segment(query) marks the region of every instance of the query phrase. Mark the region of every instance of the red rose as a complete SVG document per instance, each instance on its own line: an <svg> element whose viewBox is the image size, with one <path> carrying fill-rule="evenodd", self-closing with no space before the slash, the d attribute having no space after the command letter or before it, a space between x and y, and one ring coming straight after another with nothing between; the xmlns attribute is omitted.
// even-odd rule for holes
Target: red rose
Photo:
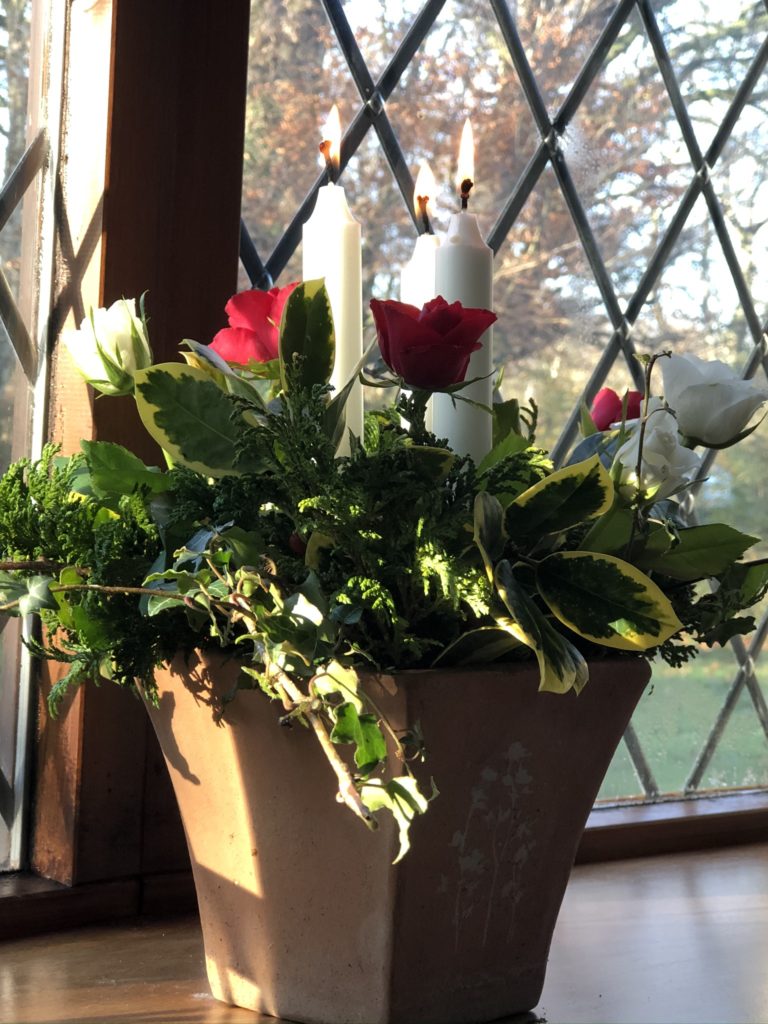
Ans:
<svg viewBox="0 0 768 1024"><path fill-rule="evenodd" d="M235 295L226 304L225 311L228 315L229 327L218 331L209 347L228 362L245 365L250 361L265 362L278 357L279 327L285 303L298 282L294 282L284 287L264 291L257 289L246 290Z"/></svg>
<svg viewBox="0 0 768 1024"><path fill-rule="evenodd" d="M608 429L612 423L621 421L622 415L622 399L613 389L603 388L596 395L590 411L591 416L598 430L602 431ZM641 404L643 396L639 391L627 391L627 408L626 417L628 421L640 417Z"/></svg>
<svg viewBox="0 0 768 1024"><path fill-rule="evenodd" d="M439 295L420 310L415 306L391 300L383 301L371 300L370 305L374 318L382 357L389 367L410 386L432 391L446 388L464 380L472 353L482 347L478 339L497 319L495 314L485 309L465 308L458 302L449 304Z"/></svg>

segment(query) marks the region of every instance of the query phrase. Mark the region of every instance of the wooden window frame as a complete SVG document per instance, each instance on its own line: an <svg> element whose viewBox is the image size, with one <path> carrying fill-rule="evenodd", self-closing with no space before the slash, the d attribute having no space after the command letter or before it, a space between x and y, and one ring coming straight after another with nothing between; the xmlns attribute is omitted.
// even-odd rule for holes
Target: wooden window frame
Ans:
<svg viewBox="0 0 768 1024"><path fill-rule="evenodd" d="M250 7L248 0L67 0L70 91L84 68L77 56L82 49L110 55L100 66L107 97L103 119L70 107L59 145L61 161L59 242L51 334L76 321L85 303L102 305L147 291L155 358L176 359L179 339L189 335L206 341L220 327L223 305L236 288ZM36 740L34 793L28 874L0 878L0 938L140 913L192 909L195 905L182 831L165 769L143 707L125 691L106 686L81 688L60 720L52 723L40 702ZM768 795L764 792L594 810L578 859L597 860L768 838ZM71 452L82 436L135 444L141 433L133 404L127 400L96 401L54 350L49 434Z"/></svg>

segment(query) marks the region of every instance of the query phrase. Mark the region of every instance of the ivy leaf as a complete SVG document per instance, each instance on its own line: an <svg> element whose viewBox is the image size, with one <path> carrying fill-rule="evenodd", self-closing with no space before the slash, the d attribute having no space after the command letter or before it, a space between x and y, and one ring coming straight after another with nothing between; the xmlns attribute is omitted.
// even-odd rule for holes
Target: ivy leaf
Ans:
<svg viewBox="0 0 768 1024"><path fill-rule="evenodd" d="M614 556L578 551L552 553L537 566L536 579L539 592L556 617L571 630L591 641L611 648L633 651L642 651L661 644L683 628L668 599L656 584L636 567Z"/></svg>
<svg viewBox="0 0 768 1024"><path fill-rule="evenodd" d="M362 712L363 703L358 693L359 678L357 671L334 660L328 664L321 667L313 678L312 683L314 690L323 697L336 693L343 697L345 702L353 706L358 712Z"/></svg>
<svg viewBox="0 0 768 1024"><path fill-rule="evenodd" d="M638 560L643 568L657 571L675 579L686 581L700 580L723 573L750 547L758 542L758 538L747 535L725 524L709 524L678 530L679 541L661 554L645 551Z"/></svg>
<svg viewBox="0 0 768 1024"><path fill-rule="evenodd" d="M335 360L335 335L330 303L323 279L303 281L292 292L284 308L281 322L279 347L281 380L283 389L287 391L289 386L286 368L296 366L294 356L301 356L298 382L304 387L326 384L330 380Z"/></svg>
<svg viewBox="0 0 768 1024"><path fill-rule="evenodd" d="M31 577L17 578L4 573L0 575L0 604L7 604L15 601L18 602L18 613L23 616L36 613L43 609L57 609L57 604L50 590L50 586L53 581L51 577L36 575ZM13 614L13 609L9 609L9 613Z"/></svg>
<svg viewBox="0 0 768 1024"><path fill-rule="evenodd" d="M372 812L385 809L391 812L397 823L399 831L399 851L393 863L398 863L410 849L409 828L416 816L426 812L429 801L419 790L416 780L408 775L386 781L377 778L364 782L360 791L364 805ZM437 794L433 787L432 799Z"/></svg>
<svg viewBox="0 0 768 1024"><path fill-rule="evenodd" d="M610 510L614 499L614 489L611 477L596 454L584 461L567 466L553 473L518 496L507 509L506 522L507 533L511 536L562 532L578 524L602 515Z"/></svg>
<svg viewBox="0 0 768 1024"><path fill-rule="evenodd" d="M498 593L512 617L496 616L497 624L535 652L540 671L540 690L559 693L564 693L573 688L578 694L588 680L588 669L585 659L573 645L556 631L516 579L511 566L507 560L502 560L495 569L495 582Z"/></svg>
<svg viewBox="0 0 768 1024"><path fill-rule="evenodd" d="M387 757L386 743L375 715L360 713L353 703L344 703L334 710L335 724L331 734L331 741L337 744L351 743L355 744L354 760L357 767L364 774L368 774Z"/></svg>

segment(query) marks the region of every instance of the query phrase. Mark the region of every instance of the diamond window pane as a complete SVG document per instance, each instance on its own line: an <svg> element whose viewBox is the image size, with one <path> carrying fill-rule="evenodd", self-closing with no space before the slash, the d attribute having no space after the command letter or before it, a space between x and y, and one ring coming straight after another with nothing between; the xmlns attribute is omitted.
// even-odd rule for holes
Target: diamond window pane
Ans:
<svg viewBox="0 0 768 1024"><path fill-rule="evenodd" d="M613 5L607 4L602 0L565 0L557 3L529 2L511 3L519 33L550 114L554 115L567 95L568 89L578 74L607 23Z"/></svg>
<svg viewBox="0 0 768 1024"><path fill-rule="evenodd" d="M434 225L440 231L455 203L453 179L458 134L464 117L471 114L477 143L477 184L472 206L495 248L496 362L504 368L503 397L533 398L542 405L538 440L563 460L577 438L578 407L606 383L622 392L641 379L634 353L670 349L718 359L764 380L759 340L768 302L768 196L764 155L768 144L768 7L754 0L657 0L608 4L598 0L385 0L374 4L356 0L268 0L252 7L252 72L249 89L243 217L260 257L284 283L300 274L300 208L311 209L318 174L317 131L331 102L339 101L354 151L342 178L352 209L363 225L364 296L398 296L399 270L410 254L415 234L407 183L421 159L429 159L439 181ZM764 777L757 761L767 753L756 681L733 696L733 682L748 648L738 642L673 672L660 665L636 715L634 757L648 762L648 791L679 792L697 771L692 787L748 785ZM721 517L749 533L768 537L768 519L758 466L766 466L765 429L708 461L695 515L702 523ZM628 747L621 748L601 795L610 798L641 792ZM715 723L722 722L727 721L706 758L701 755ZM740 730L744 730L743 758L738 760Z"/></svg>
<svg viewBox="0 0 768 1024"><path fill-rule="evenodd" d="M768 10L760 0L735 0L726 4L719 0L688 0L671 4L666 0L655 0L653 5L700 145L703 149L711 142L726 112L727 107L743 79L756 52L768 33ZM757 108L764 107L768 83L764 77L750 103Z"/></svg>
<svg viewBox="0 0 768 1024"><path fill-rule="evenodd" d="M565 154L604 259L618 293L625 302L630 298L695 172L639 14L634 12L614 45L604 65L564 135Z"/></svg>

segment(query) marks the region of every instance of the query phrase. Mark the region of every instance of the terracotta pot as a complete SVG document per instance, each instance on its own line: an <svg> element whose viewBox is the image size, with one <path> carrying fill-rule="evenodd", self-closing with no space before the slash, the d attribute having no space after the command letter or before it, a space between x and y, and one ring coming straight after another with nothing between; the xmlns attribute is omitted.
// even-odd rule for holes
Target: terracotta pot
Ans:
<svg viewBox="0 0 768 1024"><path fill-rule="evenodd" d="M309 730L279 726L280 708L255 691L239 692L219 724L211 710L233 688L238 665L218 659L176 663L157 677L161 707L149 710L168 764L186 830L199 901L210 985L218 999L291 1020L321 1024L476 1024L533 1008L540 997L552 933L582 830L612 756L651 672L643 660L604 661L592 665L590 682L580 696L538 693L536 672L527 666L412 672L369 680L366 685L399 727L419 722L428 746L428 768L441 792L412 830L412 849L400 864L391 866L398 846L390 820L373 834L334 800L335 780Z"/></svg>

